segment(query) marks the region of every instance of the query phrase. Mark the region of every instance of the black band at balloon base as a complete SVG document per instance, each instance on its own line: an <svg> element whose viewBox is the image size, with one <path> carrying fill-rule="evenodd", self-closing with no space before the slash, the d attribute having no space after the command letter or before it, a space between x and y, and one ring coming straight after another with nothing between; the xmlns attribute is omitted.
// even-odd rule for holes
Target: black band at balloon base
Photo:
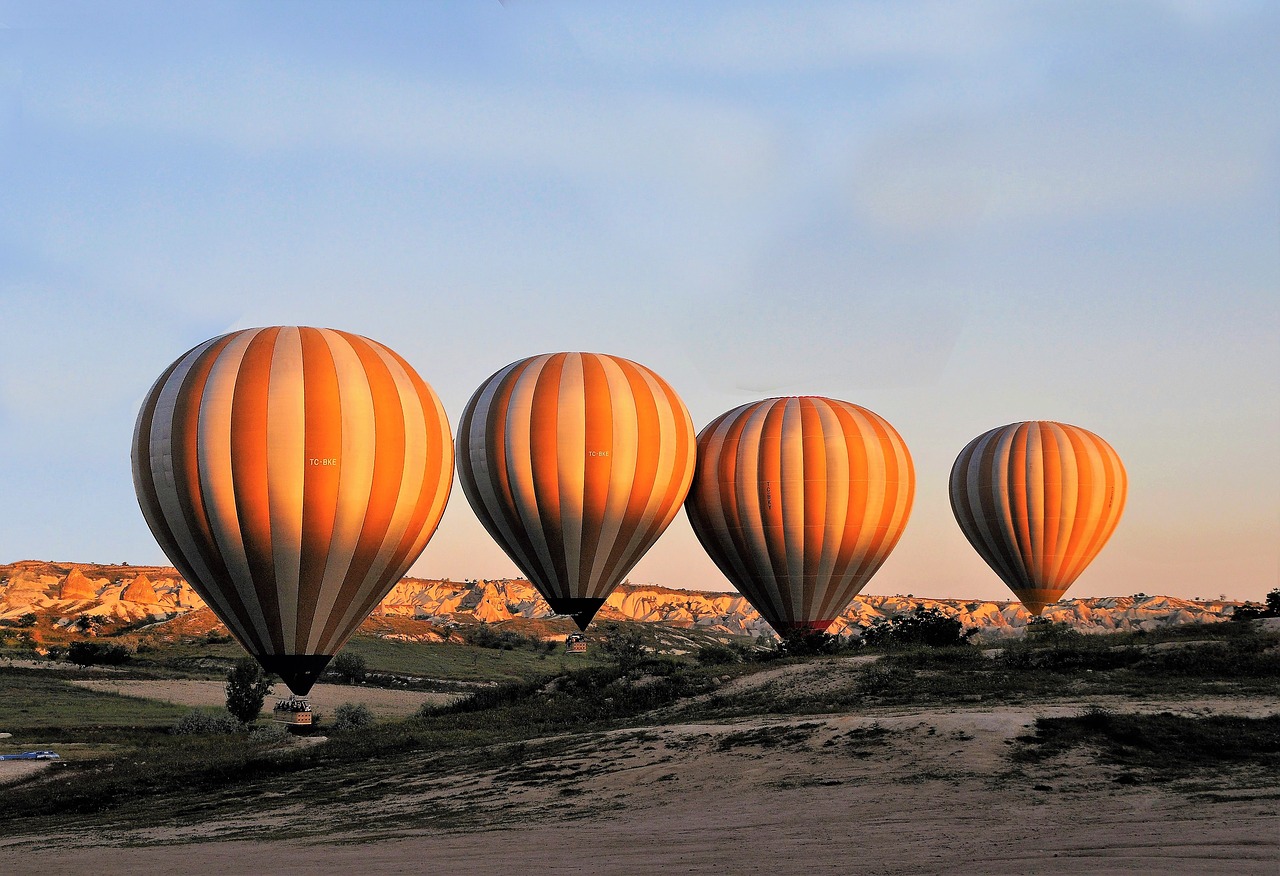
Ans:
<svg viewBox="0 0 1280 876"><path fill-rule="evenodd" d="M585 631L593 618L606 601L604 598L567 598L554 597L546 599L554 613L561 615L569 615L580 630Z"/></svg>
<svg viewBox="0 0 1280 876"><path fill-rule="evenodd" d="M834 618L825 620L799 621L780 622L773 625L776 632L783 637L794 634L815 633L823 633L834 622Z"/></svg>
<svg viewBox="0 0 1280 876"><path fill-rule="evenodd" d="M306 697L334 655L302 655L254 655L267 672L280 676L281 679L296 696Z"/></svg>

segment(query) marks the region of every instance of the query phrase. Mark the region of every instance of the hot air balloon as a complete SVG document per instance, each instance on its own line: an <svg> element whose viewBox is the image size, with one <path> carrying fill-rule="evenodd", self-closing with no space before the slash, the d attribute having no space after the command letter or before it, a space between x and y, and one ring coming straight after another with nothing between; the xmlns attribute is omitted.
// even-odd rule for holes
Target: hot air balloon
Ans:
<svg viewBox="0 0 1280 876"><path fill-rule="evenodd" d="M449 424L437 395L399 355L375 341L342 331L301 327L271 327L237 331L202 343L175 361L152 386L138 415L132 450L134 485L145 519L165 553L237 639L270 672L278 674L295 694L304 698L325 666L423 550L441 518L451 486L453 451Z"/></svg>
<svg viewBox="0 0 1280 876"><path fill-rule="evenodd" d="M799 630L823 631L837 618L888 557L905 528L914 495L914 471L910 454L896 430L884 418L856 404L825 398L808 396L770 399L741 406L714 419L698 436L698 466L685 508L695 534L718 567L780 635Z"/></svg>
<svg viewBox="0 0 1280 876"><path fill-rule="evenodd" d="M1101 438L1083 428L1049 421L1014 423L991 430L971 441L957 457L950 475L950 499L954 514L965 537L1033 615L1040 615L1045 606L1058 600L1099 552L1116 527L1124 507L1127 483L1126 472L1116 452Z"/></svg>
<svg viewBox="0 0 1280 876"><path fill-rule="evenodd" d="M612 355L570 352L539 355L510 364L487 379L468 402L458 426L458 473L463 492L483 525L558 614L569 614L583 631L614 588L670 524L683 501L692 478L695 452L693 423L682 401L665 381L643 365Z"/></svg>

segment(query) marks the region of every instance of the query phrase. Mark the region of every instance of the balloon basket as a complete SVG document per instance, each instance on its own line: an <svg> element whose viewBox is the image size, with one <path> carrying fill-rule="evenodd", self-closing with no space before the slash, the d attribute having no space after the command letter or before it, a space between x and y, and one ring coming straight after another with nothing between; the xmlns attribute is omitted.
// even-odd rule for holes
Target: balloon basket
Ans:
<svg viewBox="0 0 1280 876"><path fill-rule="evenodd" d="M284 724L287 730L294 735L308 735L314 731L314 717L310 703L306 698L292 696L286 699L278 700L273 710L273 720L277 723Z"/></svg>
<svg viewBox="0 0 1280 876"><path fill-rule="evenodd" d="M565 650L567 654L575 654L579 655L586 654L588 650L587 642L584 636L580 634L571 634L566 639L566 643Z"/></svg>

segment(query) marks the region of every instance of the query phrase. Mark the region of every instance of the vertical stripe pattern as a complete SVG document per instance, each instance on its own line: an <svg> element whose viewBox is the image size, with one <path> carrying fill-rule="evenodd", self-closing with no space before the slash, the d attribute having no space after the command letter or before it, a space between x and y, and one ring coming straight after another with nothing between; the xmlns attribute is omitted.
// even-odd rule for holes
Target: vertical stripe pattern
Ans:
<svg viewBox="0 0 1280 876"><path fill-rule="evenodd" d="M420 553L441 519L452 482L453 450L449 423L435 392L399 356L380 343L328 328L272 327L235 332L195 347L166 370L149 392L137 419L132 449L134 484L143 514L165 553L247 650L290 681L287 658L334 655Z"/></svg>
<svg viewBox="0 0 1280 876"><path fill-rule="evenodd" d="M693 475L696 445L692 421L682 401L667 383L643 365L611 355L573 352L542 355L515 362L493 375L479 387L463 411L458 430L458 474L463 491L483 525L557 612L571 613L584 628L593 613L667 527L685 498Z"/></svg>
<svg viewBox="0 0 1280 876"><path fill-rule="evenodd" d="M1082 428L1049 421L1014 423L988 431L970 442L957 457L950 475L950 499L954 515L966 538L1032 614L1039 615L1046 605L1057 602L1104 545L1119 523L1126 499L1127 475L1118 455L1105 440Z"/></svg>
<svg viewBox="0 0 1280 876"><path fill-rule="evenodd" d="M719 568L779 634L798 629L823 630L845 609L887 558L905 529L914 496L914 469L907 447L895 429L877 414L851 403L819 397L788 397L746 404L720 416L699 433L697 472L685 506L695 534Z"/></svg>

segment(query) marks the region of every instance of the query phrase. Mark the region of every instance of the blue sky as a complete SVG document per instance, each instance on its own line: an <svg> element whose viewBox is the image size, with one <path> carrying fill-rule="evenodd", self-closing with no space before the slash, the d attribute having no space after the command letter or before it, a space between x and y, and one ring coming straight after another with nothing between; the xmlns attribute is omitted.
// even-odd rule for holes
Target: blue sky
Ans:
<svg viewBox="0 0 1280 876"><path fill-rule="evenodd" d="M1007 592L962 538L947 506L946 477L955 454L977 433L1014 420L1051 418L1091 428L1115 446L1130 471L1130 504L1114 538L1070 595L1150 593L1258 598L1280 582L1280 6L1253 2L851 3L74 3L0 2L0 559L163 562L132 498L128 438L141 397L166 364L203 339L236 328L268 324L328 325L359 332L397 348L438 391L453 422L481 380L515 358L565 348L619 353L651 366L681 392L699 428L727 408L773 394L816 393L864 404L892 421L910 446L919 471L916 506L905 536L867 592L992 598ZM464 578L514 574L455 489L443 525L413 573ZM728 589L680 517L631 578L684 587Z"/></svg>

